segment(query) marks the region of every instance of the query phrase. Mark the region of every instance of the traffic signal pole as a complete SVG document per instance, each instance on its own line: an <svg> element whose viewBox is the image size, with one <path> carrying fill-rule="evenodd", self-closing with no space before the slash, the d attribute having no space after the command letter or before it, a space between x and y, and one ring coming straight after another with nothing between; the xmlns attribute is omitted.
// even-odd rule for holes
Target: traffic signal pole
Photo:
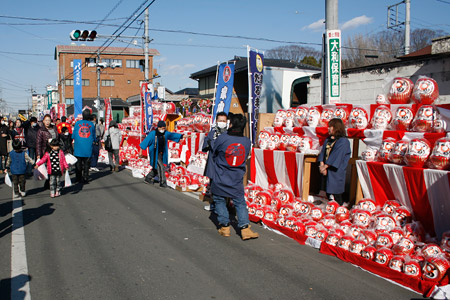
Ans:
<svg viewBox="0 0 450 300"><path fill-rule="evenodd" d="M145 59L145 73L144 71L145 77L145 81L148 82L149 80L149 45L150 41L149 34L149 10L148 7L145 11L145 33L144 31L145 37L144 35L145 43L144 51Z"/></svg>

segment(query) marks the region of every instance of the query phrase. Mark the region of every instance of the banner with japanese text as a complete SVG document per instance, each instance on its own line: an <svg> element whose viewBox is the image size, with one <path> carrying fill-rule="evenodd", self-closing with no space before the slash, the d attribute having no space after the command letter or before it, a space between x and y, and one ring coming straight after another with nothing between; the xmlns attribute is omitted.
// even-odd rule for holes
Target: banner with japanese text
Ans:
<svg viewBox="0 0 450 300"><path fill-rule="evenodd" d="M111 102L110 98L106 98L104 99L105 113L105 133L107 129L108 130L110 123L113 118L112 117L112 109Z"/></svg>
<svg viewBox="0 0 450 300"><path fill-rule="evenodd" d="M64 116L66 116L66 104L62 103L58 103L57 106L57 117L60 118Z"/></svg>
<svg viewBox="0 0 450 300"><path fill-rule="evenodd" d="M223 111L223 112L228 113L230 108L232 96L234 79L234 73L235 67L234 63L224 63L219 66L217 80L217 86L215 104L213 112L213 122L215 122L216 114Z"/></svg>
<svg viewBox="0 0 450 300"><path fill-rule="evenodd" d="M146 132L150 131L152 129L153 119L152 99L153 97L153 84L148 84L148 88L146 92L145 93L144 101L145 113L145 128Z"/></svg>
<svg viewBox="0 0 450 300"><path fill-rule="evenodd" d="M263 78L264 58L263 54L249 48L248 58L249 76L249 95L251 102L249 105L250 122L251 139L252 143L256 143L256 135L260 104L260 100Z"/></svg>
<svg viewBox="0 0 450 300"><path fill-rule="evenodd" d="M73 78L74 94L74 118L81 117L82 111L82 64L80 59L74 59L73 62L73 72L74 80Z"/></svg>
<svg viewBox="0 0 450 300"><path fill-rule="evenodd" d="M332 104L340 102L341 92L341 30L327 30L326 34L327 44L327 55L328 77L328 103Z"/></svg>

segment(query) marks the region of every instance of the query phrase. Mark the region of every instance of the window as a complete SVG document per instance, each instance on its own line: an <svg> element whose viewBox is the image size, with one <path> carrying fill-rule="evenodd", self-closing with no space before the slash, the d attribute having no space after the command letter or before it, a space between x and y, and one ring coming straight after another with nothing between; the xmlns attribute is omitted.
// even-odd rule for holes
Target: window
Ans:
<svg viewBox="0 0 450 300"><path fill-rule="evenodd" d="M74 104L74 99L72 98L66 98L65 100L65 104L68 105Z"/></svg>
<svg viewBox="0 0 450 300"><path fill-rule="evenodd" d="M127 80L127 83L130 84L131 84L131 80Z"/></svg>
<svg viewBox="0 0 450 300"><path fill-rule="evenodd" d="M74 84L74 80L72 79L66 79L65 81L65 85L68 86L73 86ZM90 86L90 80L88 79L82 79L82 86Z"/></svg>
<svg viewBox="0 0 450 300"><path fill-rule="evenodd" d="M85 65L88 67L96 67L96 58L94 57L87 57L89 58L85 58Z"/></svg>
<svg viewBox="0 0 450 300"><path fill-rule="evenodd" d="M107 87L108 86L115 86L114 81L115 80L102 80L101 82L101 86Z"/></svg>
<svg viewBox="0 0 450 300"><path fill-rule="evenodd" d="M127 58L126 63L126 67L129 68L140 68L140 65L139 60L128 60Z"/></svg>
<svg viewBox="0 0 450 300"><path fill-rule="evenodd" d="M106 63L111 66L114 62L116 66L117 67L122 67L122 60L120 59L102 59L101 61Z"/></svg>

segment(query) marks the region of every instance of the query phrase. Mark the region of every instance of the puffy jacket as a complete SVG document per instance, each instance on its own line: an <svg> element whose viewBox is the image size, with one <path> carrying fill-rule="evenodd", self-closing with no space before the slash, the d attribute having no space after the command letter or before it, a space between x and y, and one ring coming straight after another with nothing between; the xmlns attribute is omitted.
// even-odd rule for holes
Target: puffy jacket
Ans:
<svg viewBox="0 0 450 300"><path fill-rule="evenodd" d="M21 151L20 152L12 151L9 153L11 162L10 164L10 168L11 174L16 175L21 175L26 173L27 166L25 158L25 152Z"/></svg>
<svg viewBox="0 0 450 300"><path fill-rule="evenodd" d="M36 151L37 155L41 158L43 157L46 151L50 150L50 148L48 145L48 140L52 138L52 136L48 129L44 126L42 127L41 127L37 134L36 145ZM55 126L51 126L50 129L54 131L56 135L56 139L59 139L59 136L57 130Z"/></svg>
<svg viewBox="0 0 450 300"><path fill-rule="evenodd" d="M26 146L30 148L36 148L37 139L37 135L40 128L41 128L37 123L35 127L30 126L27 131L26 134L25 138Z"/></svg>
<svg viewBox="0 0 450 300"><path fill-rule="evenodd" d="M44 156L35 164L39 166L43 164L43 163L47 163L47 171L50 176L51 174L52 169L51 166L50 156L49 152L45 152ZM65 159L64 151L60 150L59 151L60 169L62 174L68 169L68 165Z"/></svg>

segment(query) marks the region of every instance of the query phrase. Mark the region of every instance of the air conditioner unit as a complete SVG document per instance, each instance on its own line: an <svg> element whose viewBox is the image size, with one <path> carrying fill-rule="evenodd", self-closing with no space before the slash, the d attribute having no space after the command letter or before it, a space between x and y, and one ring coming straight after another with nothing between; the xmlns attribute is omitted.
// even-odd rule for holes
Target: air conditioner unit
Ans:
<svg viewBox="0 0 450 300"><path fill-rule="evenodd" d="M89 67L96 67L96 63L95 62L91 62L86 65Z"/></svg>

